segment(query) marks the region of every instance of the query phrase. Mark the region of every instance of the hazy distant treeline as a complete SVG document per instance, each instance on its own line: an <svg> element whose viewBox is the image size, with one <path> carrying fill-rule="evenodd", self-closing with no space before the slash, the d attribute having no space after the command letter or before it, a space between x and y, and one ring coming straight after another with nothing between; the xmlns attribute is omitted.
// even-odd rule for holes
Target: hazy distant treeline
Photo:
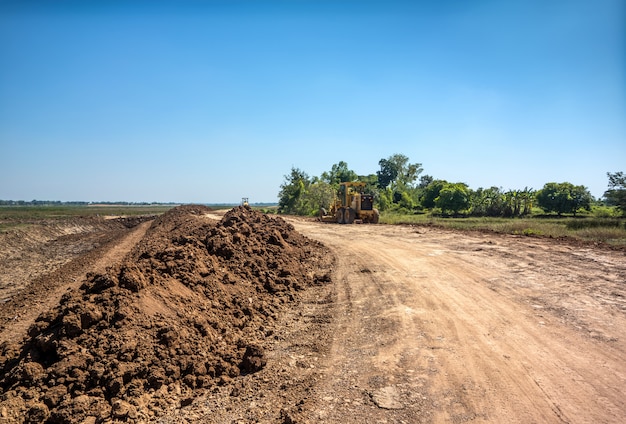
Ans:
<svg viewBox="0 0 626 424"><path fill-rule="evenodd" d="M145 202L107 201L92 202L82 201L62 201L40 200L25 201L23 200L0 200L0 205L5 206L78 206L101 205L118 205L131 206L135 205L139 206L146 205L173 205L178 204L173 202L166 203L158 202Z"/></svg>

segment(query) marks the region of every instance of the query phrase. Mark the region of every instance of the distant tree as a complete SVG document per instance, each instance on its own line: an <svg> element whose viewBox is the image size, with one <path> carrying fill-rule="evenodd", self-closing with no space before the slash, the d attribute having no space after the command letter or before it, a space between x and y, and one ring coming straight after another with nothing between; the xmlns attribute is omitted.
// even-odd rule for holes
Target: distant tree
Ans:
<svg viewBox="0 0 626 424"><path fill-rule="evenodd" d="M311 184L305 197L305 201L311 213L318 213L322 207L323 208L328 210L335 197L336 190L331 185L324 181L318 181Z"/></svg>
<svg viewBox="0 0 626 424"><path fill-rule="evenodd" d="M503 216L507 217L511 217L518 216L520 211L521 205L521 198L518 190L509 190L503 194L504 201Z"/></svg>
<svg viewBox="0 0 626 424"><path fill-rule="evenodd" d="M397 178L399 171L396 164L387 159L381 159L379 162L380 170L376 172L378 180L378 184L381 189L385 189Z"/></svg>
<svg viewBox="0 0 626 424"><path fill-rule="evenodd" d="M419 180L418 188L423 189L427 187L428 185L434 181L434 179L432 176L428 175L424 175L420 177Z"/></svg>
<svg viewBox="0 0 626 424"><path fill-rule="evenodd" d="M376 174L371 174L367 175L360 175L357 177L357 181L362 181L367 183L365 184L374 185L376 184L378 179Z"/></svg>
<svg viewBox="0 0 626 424"><path fill-rule="evenodd" d="M438 197L441 190L448 182L444 180L434 180L423 190L420 198L420 202L423 207L429 209L435 207L435 199Z"/></svg>
<svg viewBox="0 0 626 424"><path fill-rule="evenodd" d="M520 191L521 200L523 207L521 214L524 215L528 215L532 212L532 208L534 203L536 199L536 191L531 188L525 187L524 190Z"/></svg>
<svg viewBox="0 0 626 424"><path fill-rule="evenodd" d="M591 211L591 205L594 200L594 198L586 187L580 185L578 186L572 186L571 189L572 205L571 212L576 215L577 211L582 210Z"/></svg>
<svg viewBox="0 0 626 424"><path fill-rule="evenodd" d="M590 210L593 198L587 189L583 186L575 186L569 182L559 183L550 182L545 184L543 188L537 192L536 199L539 206L546 212L556 212L559 216L565 213L572 213L575 215L578 210L583 209Z"/></svg>
<svg viewBox="0 0 626 424"><path fill-rule="evenodd" d="M415 202L407 191L395 191L394 194L394 201L398 206L398 207L409 211L413 210L415 206Z"/></svg>
<svg viewBox="0 0 626 424"><path fill-rule="evenodd" d="M609 180L608 189L604 194L607 204L615 206L624 214L626 214L626 175L622 172L614 172L616 173L606 172Z"/></svg>
<svg viewBox="0 0 626 424"><path fill-rule="evenodd" d="M290 174L284 176L284 182L280 186L278 210L279 213L296 214L307 214L311 212L307 210L306 200L305 196L311 183L309 176L303 171L297 168L292 167Z"/></svg>
<svg viewBox="0 0 626 424"><path fill-rule="evenodd" d="M460 183L446 183L441 189L438 196L435 200L435 205L440 208L443 212L450 211L454 214L458 214L462 210L467 209L469 205L469 190L466 184Z"/></svg>
<svg viewBox="0 0 626 424"><path fill-rule="evenodd" d="M410 188L414 186L417 179L419 175L423 170L422 165L418 163L409 163L401 169L401 173L398 180L400 185L406 188Z"/></svg>
<svg viewBox="0 0 626 424"><path fill-rule="evenodd" d="M501 189L495 186L486 189L480 188L476 190L470 190L470 211L473 216L502 216L504 211L504 196Z"/></svg>
<svg viewBox="0 0 626 424"><path fill-rule="evenodd" d="M539 206L546 212L557 212L559 215L566 211L569 194L560 189L560 184L553 182L550 183L546 183L542 189L537 193L537 201Z"/></svg>
<svg viewBox="0 0 626 424"><path fill-rule="evenodd" d="M407 189L412 188L419 175L423 170L421 163L409 163L409 158L402 154L394 154L388 158L379 160L380 170L377 172L379 187L384 189L391 185L394 190L406 191Z"/></svg>
<svg viewBox="0 0 626 424"><path fill-rule="evenodd" d="M361 175L357 176L356 180L361 181L366 183L365 189L364 190L368 193L372 193L376 195L378 194L378 179L376 174L371 174L367 175Z"/></svg>
<svg viewBox="0 0 626 424"><path fill-rule="evenodd" d="M392 190L388 189L380 189L377 191L376 198L377 202L379 211L386 211L392 209L394 205L393 200L393 194Z"/></svg>
<svg viewBox="0 0 626 424"><path fill-rule="evenodd" d="M504 193L501 188L495 187L491 187L487 189L480 188L476 190L470 190L470 213L475 216L493 216L516 217L526 215L530 213L535 199L535 191L526 187L524 190L510 190Z"/></svg>
<svg viewBox="0 0 626 424"><path fill-rule="evenodd" d="M335 186L342 182L348 182L357 180L357 175L354 171L350 170L347 163L343 161L341 161L336 164L334 164L329 172L323 172L321 176L321 180L331 185Z"/></svg>

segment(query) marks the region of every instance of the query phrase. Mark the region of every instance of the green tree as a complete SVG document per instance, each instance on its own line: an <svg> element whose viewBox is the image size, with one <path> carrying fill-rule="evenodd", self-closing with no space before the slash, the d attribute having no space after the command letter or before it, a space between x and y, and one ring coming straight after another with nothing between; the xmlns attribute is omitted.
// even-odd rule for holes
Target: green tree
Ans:
<svg viewBox="0 0 626 424"><path fill-rule="evenodd" d="M397 203L399 207L408 211L409 211L413 210L415 206L415 202L408 192L404 191L402 192L395 192L400 194L399 198L395 199L394 198L394 203Z"/></svg>
<svg viewBox="0 0 626 424"><path fill-rule="evenodd" d="M365 192L375 194L379 193L378 192L378 179L376 174L370 174L368 175L359 175L356 180L359 181L365 182L366 184L365 188Z"/></svg>
<svg viewBox="0 0 626 424"><path fill-rule="evenodd" d="M504 195L501 188L493 186L486 189L480 188L476 190L470 190L470 210L472 215L479 216L501 216L504 214L505 200Z"/></svg>
<svg viewBox="0 0 626 424"><path fill-rule="evenodd" d="M528 215L532 212L532 208L534 203L536 199L536 191L531 188L525 187L525 189L520 192L522 204L523 204L523 208L521 214L524 215Z"/></svg>
<svg viewBox="0 0 626 424"><path fill-rule="evenodd" d="M560 184L553 182L549 183L546 183L542 189L537 193L537 201L539 206L546 212L557 212L559 215L565 211L568 200L568 194L561 190Z"/></svg>
<svg viewBox="0 0 626 424"><path fill-rule="evenodd" d="M606 172L609 180L608 189L604 194L607 204L615 206L624 214L626 214L626 175L622 172L614 172L616 173Z"/></svg>
<svg viewBox="0 0 626 424"><path fill-rule="evenodd" d="M423 189L420 199L421 205L425 208L430 209L435 207L435 199L438 197L441 190L448 182L444 180L433 180L428 186Z"/></svg>
<svg viewBox="0 0 626 424"><path fill-rule="evenodd" d="M443 212L450 211L454 214L458 214L462 210L467 209L469 205L469 190L466 184L460 183L446 183L439 192L439 196L435 200L435 205L440 208Z"/></svg>
<svg viewBox="0 0 626 424"><path fill-rule="evenodd" d="M386 188L389 186L396 190L406 191L407 189L412 188L423 169L421 163L409 163L409 158L402 154L395 154L386 159L381 159L379 162L380 169L377 173L380 188Z"/></svg>
<svg viewBox="0 0 626 424"><path fill-rule="evenodd" d="M321 208L328 209L335 197L336 190L329 184L323 181L318 181L311 184L307 193L305 196L305 203L310 211L310 213L318 213Z"/></svg>
<svg viewBox="0 0 626 424"><path fill-rule="evenodd" d="M284 181L281 185L279 195L278 213L295 214L309 214L306 198L307 191L311 183L309 176L303 171L297 168L292 167L290 174L284 176Z"/></svg>
<svg viewBox="0 0 626 424"><path fill-rule="evenodd" d="M377 191L376 195L376 199L378 204L378 208L381 212L389 210L394 206L393 199L393 191L389 189L382 189Z"/></svg>
<svg viewBox="0 0 626 424"><path fill-rule="evenodd" d="M577 211L582 210L590 211L592 202L594 201L593 197L585 186L580 185L578 186L572 186L571 189L572 205L571 212L576 215Z"/></svg>
<svg viewBox="0 0 626 424"><path fill-rule="evenodd" d="M388 159L381 159L379 162L380 169L376 173L378 180L378 184L381 189L385 189L397 178L399 171L396 164L392 162Z"/></svg>
<svg viewBox="0 0 626 424"><path fill-rule="evenodd" d="M521 199L519 195L519 190L509 190L503 194L504 201L503 216L507 217L511 217L518 216L521 206Z"/></svg>
<svg viewBox="0 0 626 424"><path fill-rule="evenodd" d="M578 210L583 209L590 210L591 204L593 198L587 189L583 186L575 186L569 182L559 183L550 182L545 184L543 188L537 192L536 199L539 206L546 212L556 212L559 216L565 213L572 213L575 215Z"/></svg>
<svg viewBox="0 0 626 424"><path fill-rule="evenodd" d="M357 180L357 175L354 171L350 170L347 163L343 161L341 161L336 164L334 164L329 172L323 172L320 179L324 181L333 186L338 186L340 182L348 182Z"/></svg>
<svg viewBox="0 0 626 424"><path fill-rule="evenodd" d="M428 185L434 181L434 179L432 176L428 175L424 175L420 177L419 180L418 188L423 189L427 187Z"/></svg>

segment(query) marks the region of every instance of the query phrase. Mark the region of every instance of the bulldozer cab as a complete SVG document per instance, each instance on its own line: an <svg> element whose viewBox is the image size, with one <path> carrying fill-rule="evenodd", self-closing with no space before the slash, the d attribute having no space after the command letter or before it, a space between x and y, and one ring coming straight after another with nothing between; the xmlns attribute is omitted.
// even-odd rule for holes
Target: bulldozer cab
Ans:
<svg viewBox="0 0 626 424"><path fill-rule="evenodd" d="M361 204L360 209L362 210L366 210L371 211L373 208L373 195L368 194L365 194L361 195Z"/></svg>

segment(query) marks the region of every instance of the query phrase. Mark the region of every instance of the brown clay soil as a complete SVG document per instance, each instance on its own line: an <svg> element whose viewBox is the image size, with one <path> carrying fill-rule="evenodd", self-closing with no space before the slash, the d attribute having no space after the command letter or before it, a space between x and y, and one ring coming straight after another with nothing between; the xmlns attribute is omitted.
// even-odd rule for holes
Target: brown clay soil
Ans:
<svg viewBox="0 0 626 424"><path fill-rule="evenodd" d="M61 248L55 257L36 256L37 243L26 245L0 274L16 276L1 280L0 331L0 422L318 423L436 423L440 422L541 423L623 423L626 419L626 257L624 251L547 239L446 231L424 227L325 224L309 220L272 218L247 208L236 208L222 215L202 207L188 206L172 210L149 226L85 232L75 240L85 240L83 248ZM20 248L19 243L0 240L0 255ZM28 268L33 278L18 278Z"/></svg>

